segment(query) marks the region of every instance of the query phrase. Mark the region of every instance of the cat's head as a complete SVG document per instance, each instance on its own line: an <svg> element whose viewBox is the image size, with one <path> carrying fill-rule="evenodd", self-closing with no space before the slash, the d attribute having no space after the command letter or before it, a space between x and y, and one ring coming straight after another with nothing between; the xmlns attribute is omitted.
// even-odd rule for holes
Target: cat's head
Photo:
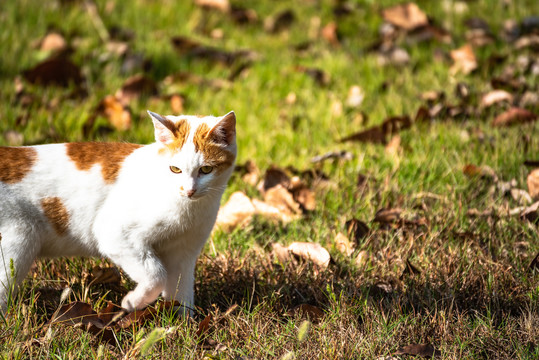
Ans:
<svg viewBox="0 0 539 360"><path fill-rule="evenodd" d="M236 118L233 111L221 117L208 116L204 117L192 116L164 116L148 111L153 121L155 132L155 138L159 148L158 153L165 159L164 166L168 166L167 174L177 186L181 195L190 199L196 200L210 194L222 193L233 170L237 150L236 143Z"/></svg>

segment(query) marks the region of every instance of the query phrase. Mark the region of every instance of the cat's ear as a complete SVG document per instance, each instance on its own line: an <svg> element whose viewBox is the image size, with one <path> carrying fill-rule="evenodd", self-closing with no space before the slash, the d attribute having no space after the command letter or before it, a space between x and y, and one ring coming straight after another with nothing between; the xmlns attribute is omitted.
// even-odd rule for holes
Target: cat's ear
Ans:
<svg viewBox="0 0 539 360"><path fill-rule="evenodd" d="M211 134L214 140L217 142L227 145L227 146L231 144L235 141L236 131L236 117L234 111L230 111L230 112L223 116L218 122L211 130Z"/></svg>
<svg viewBox="0 0 539 360"><path fill-rule="evenodd" d="M174 140L175 125L172 121L163 116L148 110L148 113L152 119L154 125L155 133L155 140L164 144L168 144Z"/></svg>

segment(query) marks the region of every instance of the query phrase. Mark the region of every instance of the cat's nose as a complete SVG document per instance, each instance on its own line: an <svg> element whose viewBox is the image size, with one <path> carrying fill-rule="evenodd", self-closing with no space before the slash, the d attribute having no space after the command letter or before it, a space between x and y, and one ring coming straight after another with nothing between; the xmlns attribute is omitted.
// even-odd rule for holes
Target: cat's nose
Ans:
<svg viewBox="0 0 539 360"><path fill-rule="evenodd" d="M196 190L197 189L192 189L188 191L187 192L187 196L190 198L195 194Z"/></svg>

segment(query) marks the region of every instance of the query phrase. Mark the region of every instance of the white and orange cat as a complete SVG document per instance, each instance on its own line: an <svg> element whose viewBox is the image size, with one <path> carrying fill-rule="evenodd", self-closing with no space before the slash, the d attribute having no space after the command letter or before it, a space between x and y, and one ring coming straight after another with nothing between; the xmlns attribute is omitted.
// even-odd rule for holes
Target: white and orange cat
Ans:
<svg viewBox="0 0 539 360"><path fill-rule="evenodd" d="M187 309L192 308L194 300L194 271L196 261L214 225L221 198L233 169L236 156L236 115L232 112L221 117L163 116L149 112L154 124L156 142L149 145L122 143L73 143L42 145L26 147L0 147L0 307L5 309L11 289L23 280L36 257L83 256L106 257L123 269L138 285L122 299L122 307L129 311L143 308L157 299L160 294L167 300L177 300Z"/></svg>

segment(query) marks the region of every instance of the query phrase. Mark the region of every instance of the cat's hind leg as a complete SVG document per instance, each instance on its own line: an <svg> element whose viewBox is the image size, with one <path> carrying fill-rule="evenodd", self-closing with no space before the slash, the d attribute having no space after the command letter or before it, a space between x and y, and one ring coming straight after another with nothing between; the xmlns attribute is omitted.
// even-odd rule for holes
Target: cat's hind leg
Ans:
<svg viewBox="0 0 539 360"><path fill-rule="evenodd" d="M0 308L5 311L10 300L14 299L18 291L18 286L26 276L31 266L39 251L39 238L32 224L20 224L0 227Z"/></svg>

